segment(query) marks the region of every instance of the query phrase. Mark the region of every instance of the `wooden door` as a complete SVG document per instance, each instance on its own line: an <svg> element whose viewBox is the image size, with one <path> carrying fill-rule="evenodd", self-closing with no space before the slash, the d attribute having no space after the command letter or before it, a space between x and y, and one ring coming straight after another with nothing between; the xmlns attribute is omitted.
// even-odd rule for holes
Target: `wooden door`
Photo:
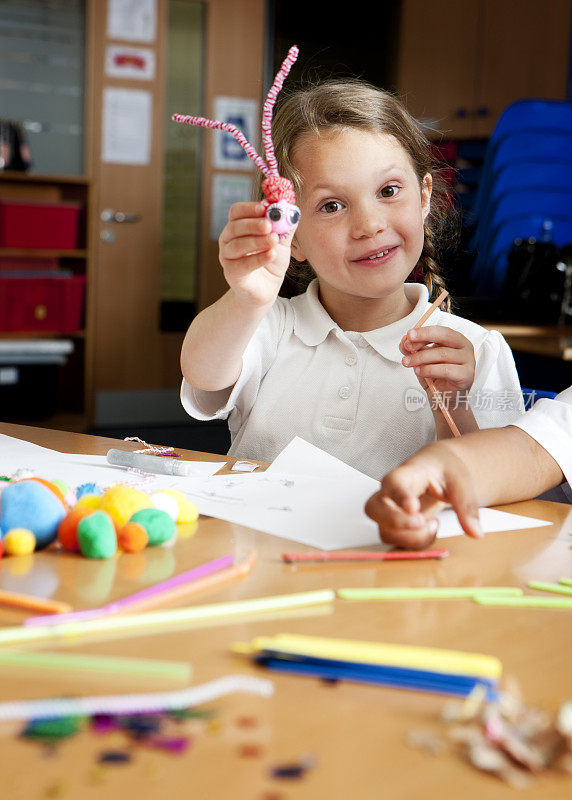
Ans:
<svg viewBox="0 0 572 800"><path fill-rule="evenodd" d="M159 271L161 240L163 179L164 29L166 0L158 0L155 41L142 43L126 42L131 47L142 47L152 52L155 60L155 74L151 80L136 80L112 77L105 73L107 47L118 44L107 37L107 0L91 0L89 19L90 75L92 96L90 158L96 198L92 211L92 236L95 265L89 287L92 316L91 351L93 387L96 391L156 388L160 384L159 289ZM110 88L138 94L124 95L127 103L130 97L150 104L149 132L150 136L147 163L128 164L106 159L105 152L109 145L103 134L106 94ZM109 218L113 212L116 220L133 219L138 221L104 221L105 212ZM123 122L119 114L116 123L112 120L109 124L120 126Z"/></svg>
<svg viewBox="0 0 572 800"><path fill-rule="evenodd" d="M398 70L398 91L413 115L431 125L446 137L466 137L471 135L473 126L472 112L475 104L477 52L481 21L480 0L463 0L462 4L450 0L403 0L400 27L399 63Z"/></svg>
<svg viewBox="0 0 572 800"><path fill-rule="evenodd" d="M484 11L482 45L479 51L479 84L477 90L477 112L475 118L475 136L490 136L499 116L508 105L522 98L551 98L565 100L566 90L570 27L570 0L547 0L541 3L535 0L482 0Z"/></svg>

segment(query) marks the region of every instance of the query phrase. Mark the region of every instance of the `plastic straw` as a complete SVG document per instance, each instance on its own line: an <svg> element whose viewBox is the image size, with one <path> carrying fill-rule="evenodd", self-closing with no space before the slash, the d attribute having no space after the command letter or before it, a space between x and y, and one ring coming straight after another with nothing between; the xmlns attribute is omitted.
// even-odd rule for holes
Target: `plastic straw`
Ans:
<svg viewBox="0 0 572 800"><path fill-rule="evenodd" d="M29 617L24 621L24 625L31 626L57 625L69 622L76 622L97 619L105 616L133 611L145 605L156 604L171 597L168 593L185 586L215 572L232 566L234 559L234 555L226 555L217 559L213 560L135 593L101 607L73 612L68 614L49 617Z"/></svg>
<svg viewBox="0 0 572 800"><path fill-rule="evenodd" d="M518 598L488 596L482 595L477 595L473 598L478 604L504 606L542 608L559 608L572 609L572 598L533 597L531 596L526 596Z"/></svg>
<svg viewBox="0 0 572 800"><path fill-rule="evenodd" d="M112 616L80 622L73 622L44 626L16 626L0 629L0 645L72 639L97 634L114 633L122 631L136 631L143 636L147 631L157 635L157 626L179 625L203 620L232 618L241 615L257 614L272 611L283 610L330 602L336 598L333 590L321 590L311 592L265 597L255 599L169 610L134 615Z"/></svg>
<svg viewBox="0 0 572 800"><path fill-rule="evenodd" d="M192 671L190 664L183 662L153 660L149 659L111 657L104 656L51 653L30 653L6 651L0 651L0 667L12 667L35 668L41 670L51 669L60 671L71 670L78 672L90 672L119 674L131 676L144 676L171 679L189 680Z"/></svg>
<svg viewBox="0 0 572 800"><path fill-rule="evenodd" d="M30 595L6 591L0 591L0 605L5 605L31 611L39 612L43 614L51 614L66 613L72 611L72 606L63 602L48 599L40 598Z"/></svg>
<svg viewBox="0 0 572 800"><path fill-rule="evenodd" d="M528 586L533 589L567 595L572 595L572 587L562 583L558 584L555 584L538 581L529 581Z"/></svg>
<svg viewBox="0 0 572 800"><path fill-rule="evenodd" d="M516 587L446 587L424 588L404 588L344 588L337 590L337 595L343 599L358 600L375 600L441 599L472 598L477 596L510 597L522 596L522 590Z"/></svg>

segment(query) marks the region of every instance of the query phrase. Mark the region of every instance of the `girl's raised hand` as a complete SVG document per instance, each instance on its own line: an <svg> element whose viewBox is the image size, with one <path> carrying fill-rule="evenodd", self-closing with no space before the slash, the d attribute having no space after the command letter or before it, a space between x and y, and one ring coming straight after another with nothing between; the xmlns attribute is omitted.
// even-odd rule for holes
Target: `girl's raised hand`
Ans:
<svg viewBox="0 0 572 800"><path fill-rule="evenodd" d="M474 380L476 363L472 343L459 332L444 326L426 326L410 330L400 343L400 349L404 356L402 363L406 366L414 369L415 373L423 384L426 378L432 379L439 392L468 392L471 388Z"/></svg>
<svg viewBox="0 0 572 800"><path fill-rule="evenodd" d="M219 238L219 258L226 279L231 289L241 301L248 305L259 307L270 306L275 300L290 262L291 243L295 229L286 237L280 238L271 229L271 223L265 216L265 205L261 202L239 202L232 206L229 213L229 220Z"/></svg>

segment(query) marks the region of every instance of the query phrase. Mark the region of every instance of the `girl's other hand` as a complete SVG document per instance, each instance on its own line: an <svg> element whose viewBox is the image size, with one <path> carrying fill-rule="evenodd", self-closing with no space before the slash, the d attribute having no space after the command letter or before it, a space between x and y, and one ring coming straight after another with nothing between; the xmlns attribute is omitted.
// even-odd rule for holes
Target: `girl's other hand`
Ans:
<svg viewBox="0 0 572 800"><path fill-rule="evenodd" d="M232 206L229 213L229 220L219 238L219 258L227 283L239 299L247 305L259 307L273 304L281 285L290 262L291 243L295 229L286 237L280 238L271 229L271 223L265 216L266 206L261 202L239 202Z"/></svg>
<svg viewBox="0 0 572 800"><path fill-rule="evenodd" d="M428 378L433 380L438 391L442 393L449 392L469 392L474 381L476 363L473 344L459 332L444 326L427 326L410 330L400 343L400 349L404 356L402 360L403 365L414 369L415 373L422 383Z"/></svg>

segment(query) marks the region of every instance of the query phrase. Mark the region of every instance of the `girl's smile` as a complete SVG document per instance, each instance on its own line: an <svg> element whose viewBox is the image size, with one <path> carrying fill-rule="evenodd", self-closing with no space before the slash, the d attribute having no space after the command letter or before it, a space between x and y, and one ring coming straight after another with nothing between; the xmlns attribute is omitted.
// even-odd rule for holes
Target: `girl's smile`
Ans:
<svg viewBox="0 0 572 800"><path fill-rule="evenodd" d="M294 148L292 162L302 178L299 198L302 214L292 247L294 258L308 261L318 276L322 303L332 318L344 329L368 330L390 324L412 311L403 291L403 283L415 266L422 252L424 233L423 224L429 209L432 177L427 173L421 187L408 155L393 136L356 128L343 128L337 131L303 136Z"/></svg>

